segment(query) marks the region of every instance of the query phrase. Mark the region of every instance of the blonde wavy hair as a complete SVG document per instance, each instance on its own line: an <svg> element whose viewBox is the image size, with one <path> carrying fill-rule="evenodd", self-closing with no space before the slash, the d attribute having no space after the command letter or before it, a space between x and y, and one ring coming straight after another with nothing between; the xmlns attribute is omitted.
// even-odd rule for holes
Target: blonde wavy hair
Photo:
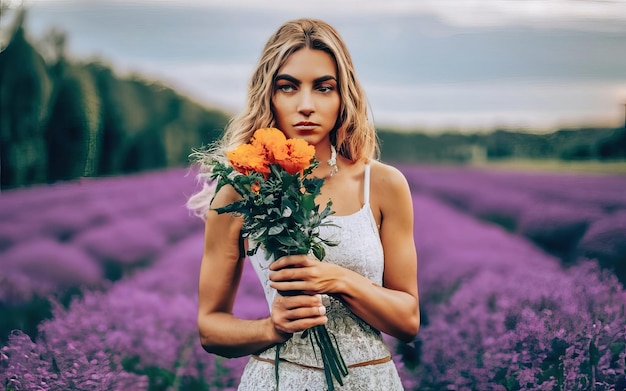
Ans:
<svg viewBox="0 0 626 391"><path fill-rule="evenodd" d="M250 141L254 131L260 128L275 127L275 120L271 102L274 94L274 79L291 54L305 48L324 51L332 57L337 65L338 79L338 89L340 96L340 108L336 124L330 135L331 141L340 155L354 162L365 159L378 158L379 154L378 140L374 126L369 120L366 94L357 79L351 57L343 40L335 29L324 21L313 19L298 19L284 23L270 38L264 48L260 59L248 85L246 108L228 123L220 140L207 148L192 152L191 157L197 164L199 169L198 180L203 183L203 189L189 198L187 205L196 215L204 218L209 209L213 187L208 180L210 173L210 162L215 160L226 161L225 152Z"/></svg>

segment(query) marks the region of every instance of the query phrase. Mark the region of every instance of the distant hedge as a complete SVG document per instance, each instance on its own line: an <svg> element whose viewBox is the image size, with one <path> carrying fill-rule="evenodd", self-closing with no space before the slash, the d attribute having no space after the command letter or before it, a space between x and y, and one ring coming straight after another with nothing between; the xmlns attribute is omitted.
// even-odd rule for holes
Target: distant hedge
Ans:
<svg viewBox="0 0 626 391"><path fill-rule="evenodd" d="M211 142L219 136L228 120L227 114L216 109L209 109L179 94L167 87L136 78L119 78L108 66L98 63L77 63L60 55L58 59L46 61L28 40L22 25L23 16L17 18L14 34L6 49L0 53L0 145L1 183L2 189L77 178L118 174L168 167L186 165L192 148Z"/></svg>
<svg viewBox="0 0 626 391"><path fill-rule="evenodd" d="M491 160L514 158L533 159L558 159L566 161L581 160L626 160L626 128L619 128L597 128L563 129L547 134L537 134L506 130L498 130L484 134L464 134L456 133L428 134L417 130L410 133L400 133L385 129L379 132L383 160L408 163L423 162L456 162L463 163L478 159Z"/></svg>

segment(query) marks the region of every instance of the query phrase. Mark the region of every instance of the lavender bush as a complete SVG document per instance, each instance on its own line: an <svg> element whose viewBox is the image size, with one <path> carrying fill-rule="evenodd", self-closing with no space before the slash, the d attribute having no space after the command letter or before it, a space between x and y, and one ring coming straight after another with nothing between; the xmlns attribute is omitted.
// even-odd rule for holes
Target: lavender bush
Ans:
<svg viewBox="0 0 626 391"><path fill-rule="evenodd" d="M57 362L57 355L44 343L34 344L29 336L20 331L16 331L10 336L8 345L0 349L0 367L2 371L0 378L0 388L9 391L50 390L124 390L147 389L148 381L147 376L129 373L122 370L120 365L111 361L109 355L105 352L100 351L95 354L87 361L86 357L75 354L74 346L70 344L63 346L64 353L62 358ZM70 361L65 360L71 357Z"/></svg>
<svg viewBox="0 0 626 391"><path fill-rule="evenodd" d="M104 362L123 378L144 377L131 389L227 389L235 386L247 359L225 360L209 355L203 351L198 341L196 317L197 299L197 281L203 241L202 232L186 238L162 253L150 268L121 280L104 292L87 292L82 299L75 300L67 309L57 305L53 310L53 318L40 325L40 333L36 345L27 336L19 334L12 337L4 351L6 375L0 376L0 384L34 382L49 384L49 389L67 389L80 382L86 382L101 369L97 366ZM267 315L262 289L251 267L246 266L242 280L242 294L237 299L238 316L260 317ZM42 368L37 375L30 375L33 368L15 364L13 358L26 349L37 357ZM51 373L64 374L51 383L49 379ZM51 371L53 366L58 368L57 372ZM72 371L74 378L66 371Z"/></svg>
<svg viewBox="0 0 626 391"><path fill-rule="evenodd" d="M547 255L529 243L495 226L485 225L428 197L415 195L416 228L415 233L420 259L420 289L424 322L413 352L405 352L406 362L413 365L403 367L403 378L408 389L433 390L449 389L462 390L564 390L617 389L615 385L626 380L626 317L624 310L626 295L613 275L600 272L595 263L586 262L563 271L557 259Z"/></svg>
<svg viewBox="0 0 626 391"><path fill-rule="evenodd" d="M191 216L184 207L185 201L194 188L193 180L181 169L115 178L100 178L8 191L1 193L0 213L0 341L6 341L10 330L17 328L34 337L40 321L51 316L50 299L66 304L83 290L105 290L111 281L150 265L164 249L192 233L202 230L202 222Z"/></svg>
<svg viewBox="0 0 626 391"><path fill-rule="evenodd" d="M433 195L450 203L460 209L484 220L497 223L510 231L527 237L549 252L561 258L566 263L574 262L582 255L592 256L602 265L614 271L622 283L626 282L626 261L618 243L626 241L626 230L619 230L626 222L624 212L626 208L626 176L557 174L553 173L532 173L474 169L463 167L426 167L412 166L403 168L414 191ZM603 227L612 230L614 239L604 244L602 253L595 250L591 240L581 241L590 227L600 220L604 220ZM605 226L612 223L611 229Z"/></svg>
<svg viewBox="0 0 626 391"><path fill-rule="evenodd" d="M132 271L135 266L147 266L169 245L202 228L202 223L188 214L184 206L187 197L194 189L193 179L185 176L185 171L178 169L117 178L92 179L68 183L13 190L2 193L0 207L0 266L3 272L0 278L10 281L21 280L20 276L13 276L16 264L24 264L22 253L33 253L28 262L29 268L43 270L39 275L41 285L38 289L50 294L55 290L64 290L68 285L66 280L55 289L54 285L59 281L54 272L44 272L59 263L60 273L67 269L78 269L65 278L69 279L95 262L101 265L101 276L112 268L115 279L121 277L125 271ZM19 289L27 292L29 284L21 284ZM55 255L54 242L61 251L60 255ZM76 286L80 286L81 278L76 277ZM74 251L69 256L65 256L66 251ZM81 258L89 258L85 263ZM0 302L5 302L1 295Z"/></svg>
<svg viewBox="0 0 626 391"><path fill-rule="evenodd" d="M96 260L78 247L58 242L45 238L39 238L15 246L3 254L2 271L0 290L0 303L9 304L18 304L31 300L33 296L45 296L69 289L73 287L86 288L99 286L102 282L102 270Z"/></svg>
<svg viewBox="0 0 626 391"><path fill-rule="evenodd" d="M94 178L71 182L4 191L0 196L0 252L21 241L29 240L36 236L44 236L63 241L70 241L75 234L93 227L104 225L113 218L138 216L147 217L158 214L160 208L178 206L180 211L179 218L188 216L184 207L187 198L194 190L195 186L191 176L187 176L185 170L176 169L119 177ZM201 224L192 219L200 229Z"/></svg>
<svg viewBox="0 0 626 391"><path fill-rule="evenodd" d="M82 205L90 218L73 218L57 225L64 212L44 224L33 219L34 228L22 228L29 235L0 240L0 260L3 282L11 282L13 298L28 297L39 292L28 282L37 278L48 293L63 291L68 284L86 287L67 307L53 299L52 318L41 323L37 337L14 331L0 350L0 388L58 390L75 389L234 390L247 358L227 360L205 353L198 342L196 320L198 270L202 252L202 224L183 209L184 197L192 192L193 182L181 169L147 175L86 181L57 187L39 198L26 191L3 198L0 217L20 221L30 219L22 209L43 210L46 203L71 212L67 204ZM414 196L416 220L415 235L420 261L419 276L423 326L417 339L410 345L392 343L394 356L407 390L623 390L626 379L626 323L624 290L614 276L598 269L596 263L583 261L564 269L559 259L546 253L523 238L492 224L483 223L420 192ZM507 199L501 203L496 187L482 186L482 197L475 196L461 180L452 181L438 170L417 169L405 171L412 182L436 184L456 197L456 205L496 215L508 210L515 225L539 226L515 205L548 196L549 181L539 180L541 191L529 192L501 190ZM611 204L584 203L589 222L575 251L577 257L594 257L607 249L619 248L622 217L618 201ZM235 306L235 314L249 319L268 316L264 294L250 266L246 262ZM102 278L104 259L114 259L120 265L133 265L114 283ZM37 251L50 264L69 271L60 274L37 261ZM567 210L554 207L547 215L562 219L570 218ZM15 208L5 207L5 199L17 203ZM47 257L53 252L63 259ZM28 306L16 298L15 305Z"/></svg>
<svg viewBox="0 0 626 391"><path fill-rule="evenodd" d="M618 276L626 276L626 210L621 210L605 216L593 222L580 241L577 245L575 249L577 255L583 257L598 259L602 266L615 270Z"/></svg>

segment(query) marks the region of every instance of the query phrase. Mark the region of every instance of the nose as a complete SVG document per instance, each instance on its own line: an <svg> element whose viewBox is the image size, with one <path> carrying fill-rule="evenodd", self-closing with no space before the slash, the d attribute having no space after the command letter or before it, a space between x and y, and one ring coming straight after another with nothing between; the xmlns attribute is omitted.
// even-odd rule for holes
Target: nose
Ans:
<svg viewBox="0 0 626 391"><path fill-rule="evenodd" d="M307 117L311 115L315 110L313 99L313 97L311 93L307 91L303 91L300 93L300 97L297 108L298 112L302 114Z"/></svg>

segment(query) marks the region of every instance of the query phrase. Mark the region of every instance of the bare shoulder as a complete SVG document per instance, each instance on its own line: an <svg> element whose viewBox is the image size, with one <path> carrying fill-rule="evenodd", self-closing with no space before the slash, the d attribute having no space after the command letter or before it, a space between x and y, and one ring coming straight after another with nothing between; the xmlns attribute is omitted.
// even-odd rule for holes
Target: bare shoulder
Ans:
<svg viewBox="0 0 626 391"><path fill-rule="evenodd" d="M412 215L412 199L408 183L403 173L396 168L378 161L370 161L371 171L370 182L371 195L370 204L374 210L378 209L381 218L377 221L382 221L382 217L399 216L405 216Z"/></svg>
<svg viewBox="0 0 626 391"><path fill-rule="evenodd" d="M402 172L395 167L375 160L370 160L371 172L371 184L375 192L390 195L394 193L404 193L409 192L409 187L406 178Z"/></svg>

